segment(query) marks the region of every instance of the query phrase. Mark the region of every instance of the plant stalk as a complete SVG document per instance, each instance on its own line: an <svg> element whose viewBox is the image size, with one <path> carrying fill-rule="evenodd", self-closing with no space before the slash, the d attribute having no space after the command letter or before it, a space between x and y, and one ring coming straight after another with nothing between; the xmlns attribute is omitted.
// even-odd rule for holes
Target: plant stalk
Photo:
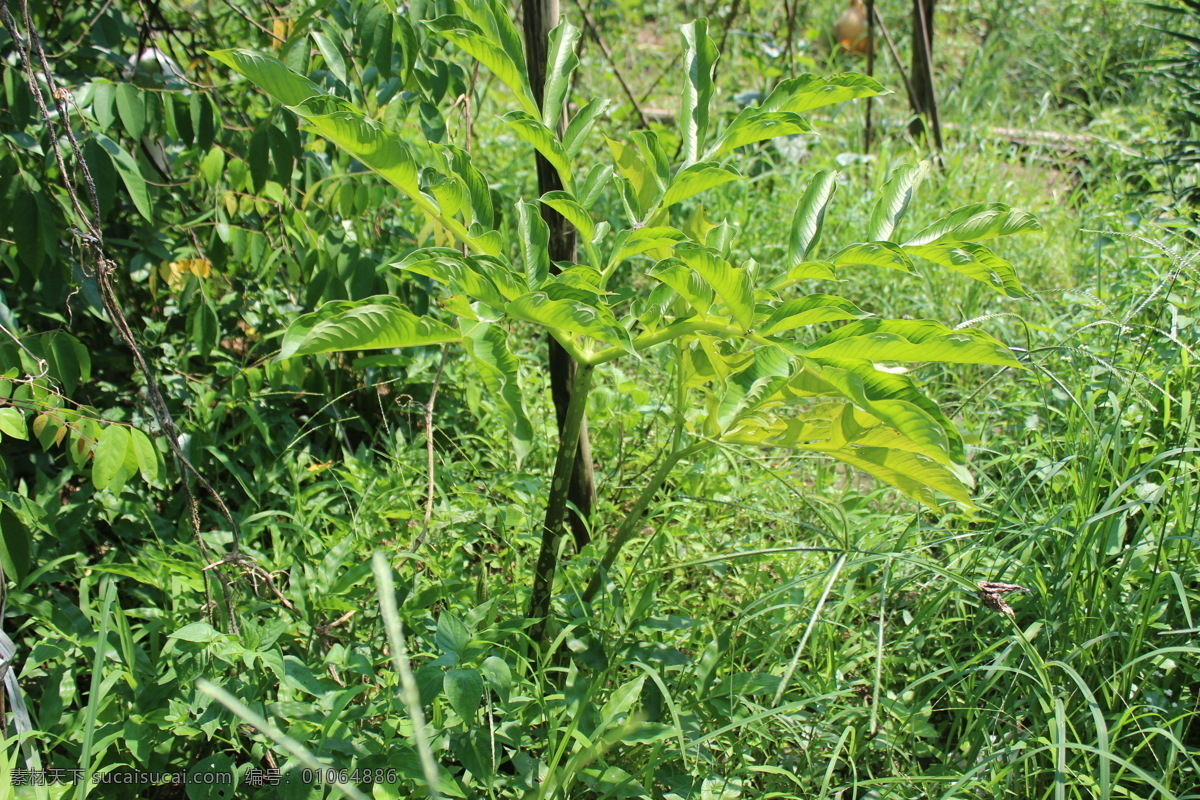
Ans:
<svg viewBox="0 0 1200 800"><path fill-rule="evenodd" d="M528 616L535 621L531 631L531 639L538 644L544 643L547 616L549 612L557 563L558 542L568 509L569 496L579 440L584 425L586 404L594 369L592 365L580 364L576 370L558 449L542 533L542 542L536 569Z"/></svg>
<svg viewBox="0 0 1200 800"><path fill-rule="evenodd" d="M671 471L680 460L710 447L711 442L703 441L673 451L665 458L640 495L609 544L600 562L592 576L582 596L583 602L590 602L598 592L604 576L615 561L620 551L638 528L643 515L659 490L666 481Z"/></svg>

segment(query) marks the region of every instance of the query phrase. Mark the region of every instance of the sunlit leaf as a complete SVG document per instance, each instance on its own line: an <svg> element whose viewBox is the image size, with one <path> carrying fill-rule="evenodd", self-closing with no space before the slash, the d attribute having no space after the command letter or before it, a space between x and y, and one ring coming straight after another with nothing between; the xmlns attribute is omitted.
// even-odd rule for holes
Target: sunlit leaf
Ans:
<svg viewBox="0 0 1200 800"><path fill-rule="evenodd" d="M1027 296L1011 264L998 256L985 246L972 242L955 242L946 241L927 245L905 245L904 249L908 254L920 257L963 274L990 287L994 290L1010 297L1023 297Z"/></svg>
<svg viewBox="0 0 1200 800"><path fill-rule="evenodd" d="M735 180L741 177L736 171L711 162L703 162L686 167L673 177L661 202L661 207L666 208L713 187Z"/></svg>
<svg viewBox="0 0 1200 800"><path fill-rule="evenodd" d="M894 170L888 180L881 189L868 228L868 238L873 241L890 241L893 232L904 215L919 184L929 169L927 161L918 165L906 165Z"/></svg>
<svg viewBox="0 0 1200 800"><path fill-rule="evenodd" d="M709 106L714 87L712 76L715 63L719 55L715 44L708 34L708 22L702 18L680 28L686 45L684 65L686 76L680 114L684 162L687 166L699 160L705 141L709 119Z"/></svg>
<svg viewBox="0 0 1200 800"><path fill-rule="evenodd" d="M960 208L922 231L905 243L906 246L948 242L977 241L995 237L1030 232L1040 232L1042 228L1035 218L1027 212L998 203L979 203Z"/></svg>
<svg viewBox="0 0 1200 800"><path fill-rule="evenodd" d="M397 348L459 341L460 335L455 329L428 317L420 317L407 310L397 298L382 296L360 301L335 301L324 304L316 311L299 317L290 324L285 334L279 358L284 359L294 356L354 350Z"/></svg>
<svg viewBox="0 0 1200 800"><path fill-rule="evenodd" d="M793 219L789 238L787 263L791 268L805 261L820 239L826 208L836 188L839 173L828 170L822 170L815 175L809 183L797 206Z"/></svg>
<svg viewBox="0 0 1200 800"><path fill-rule="evenodd" d="M881 320L871 319L854 322L836 329L815 342L805 350L806 356L865 359L877 362L939 362L969 364L985 364L1013 367L1021 367L1009 349L984 332L971 329L952 330L937 322L928 320Z"/></svg>

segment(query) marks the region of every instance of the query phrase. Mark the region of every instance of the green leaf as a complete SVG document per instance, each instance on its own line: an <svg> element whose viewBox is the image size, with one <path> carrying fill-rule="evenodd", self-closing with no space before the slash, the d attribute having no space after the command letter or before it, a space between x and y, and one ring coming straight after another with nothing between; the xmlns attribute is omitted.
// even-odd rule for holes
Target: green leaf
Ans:
<svg viewBox="0 0 1200 800"><path fill-rule="evenodd" d="M226 638L226 635L217 630L209 623L200 621L188 624L170 634L167 638L172 638L190 642L207 644Z"/></svg>
<svg viewBox="0 0 1200 800"><path fill-rule="evenodd" d="M484 690L484 683L478 669L451 669L445 674L443 688L451 706L468 727L472 727L475 716L482 702Z"/></svg>
<svg viewBox="0 0 1200 800"><path fill-rule="evenodd" d="M138 467L144 480L149 483L156 479L158 472L158 453L153 444L152 440L141 429L134 428L130 429L132 448L135 454Z"/></svg>
<svg viewBox="0 0 1200 800"><path fill-rule="evenodd" d="M960 473L921 454L903 450L872 447L853 447L828 452L831 456L881 480L931 508L936 509L940 506L933 491L939 491L966 505L974 507L967 487L961 479Z"/></svg>
<svg viewBox="0 0 1200 800"><path fill-rule="evenodd" d="M512 111L500 118L511 126L518 137L535 148L558 173L563 186L570 188L573 184L573 177L568 156L554 133L536 118L520 111Z"/></svg>
<svg viewBox="0 0 1200 800"><path fill-rule="evenodd" d="M682 99L680 118L685 166L698 161L705 142L709 119L709 106L714 87L712 76L715 63L719 55L715 44L708 34L708 20L700 19L681 27L686 47L685 58L685 68L687 76Z"/></svg>
<svg viewBox="0 0 1200 800"><path fill-rule="evenodd" d="M579 109L571 119L562 139L563 148L570 159L578 156L585 142L586 137L601 115L605 113L611 105L611 101L595 98Z"/></svg>
<svg viewBox="0 0 1200 800"><path fill-rule="evenodd" d="M620 263L626 259L656 249L673 247L685 239L684 235L678 230L668 227L646 227L633 230L620 245L610 262L612 264Z"/></svg>
<svg viewBox="0 0 1200 800"><path fill-rule="evenodd" d="M12 509L5 505L0 505L0 567L6 580L13 580L20 585L29 571L31 562L32 534L28 528Z"/></svg>
<svg viewBox="0 0 1200 800"><path fill-rule="evenodd" d="M1028 297L1012 265L984 246L973 242L944 242L930 245L904 246L905 253L923 258L963 274L990 287L995 291L1010 297Z"/></svg>
<svg viewBox="0 0 1200 800"><path fill-rule="evenodd" d="M337 301L326 303L316 311L299 317L290 324L284 336L279 360L299 355L345 351L408 347L459 341L460 335L455 329L429 317L420 317L412 313L397 298L381 296L361 301Z"/></svg>
<svg viewBox="0 0 1200 800"><path fill-rule="evenodd" d="M345 61L336 42L321 31L312 31L312 37L325 62L326 67L343 85L348 85L348 75Z"/></svg>
<svg viewBox="0 0 1200 800"><path fill-rule="evenodd" d="M471 634L462 621L452 613L443 611L440 615L435 635L435 640L439 648L445 653L460 657L464 654L471 640Z"/></svg>
<svg viewBox="0 0 1200 800"><path fill-rule="evenodd" d="M889 242L871 242L850 245L837 253L831 259L832 264L839 269L862 266L884 267L910 273L913 268L912 262L900 246Z"/></svg>
<svg viewBox="0 0 1200 800"><path fill-rule="evenodd" d="M725 304L730 313L742 328L748 330L752 328L754 316L754 294L750 277L744 269L734 267L705 248L690 244L680 244L675 249L676 254L705 280L713 289Z"/></svg>
<svg viewBox="0 0 1200 800"><path fill-rule="evenodd" d="M822 170L815 175L809 183L798 205L793 218L789 240L787 262L790 268L804 262L820 239L826 209L835 190L840 173L828 170Z"/></svg>
<svg viewBox="0 0 1200 800"><path fill-rule="evenodd" d="M905 213L916 189L928 170L930 162L922 162L918 165L905 165L893 171L889 179L882 187L868 227L868 238L873 241L885 241L890 239L895 228Z"/></svg>
<svg viewBox="0 0 1200 800"><path fill-rule="evenodd" d="M650 210L654 205L664 188L659 181L657 171L646 160L636 147L614 140L606 138L618 169L628 181L633 190L633 199L637 206L634 210L639 218Z"/></svg>
<svg viewBox="0 0 1200 800"><path fill-rule="evenodd" d="M115 95L117 110L126 133L134 140L140 140L146 126L146 109L140 90L131 83L121 83L116 86Z"/></svg>
<svg viewBox="0 0 1200 800"><path fill-rule="evenodd" d="M119 424L110 424L102 432L93 451L93 464L92 479L97 491L111 490L115 495L120 492L128 478L137 472L137 456L133 449L128 429Z"/></svg>
<svg viewBox="0 0 1200 800"><path fill-rule="evenodd" d="M766 336L776 334L803 326L826 322L859 319L871 316L849 301L834 295L814 294L808 296L786 301L773 310L767 319L756 324L754 329L760 334Z"/></svg>
<svg viewBox="0 0 1200 800"><path fill-rule="evenodd" d="M19 409L12 407L0 408L0 433L16 439L28 440L28 429L23 414Z"/></svg>
<svg viewBox="0 0 1200 800"><path fill-rule="evenodd" d="M979 203L960 208L922 231L904 245L924 245L933 243L975 241L1002 236L1031 232L1040 232L1042 228L1035 218L1027 212L998 203Z"/></svg>
<svg viewBox="0 0 1200 800"><path fill-rule="evenodd" d="M147 220L153 222L153 209L149 194L148 186L134 158L116 143L102 135L97 135L94 140L109 155L137 210Z"/></svg>
<svg viewBox="0 0 1200 800"><path fill-rule="evenodd" d="M806 74L780 82L759 107L762 111L781 111L801 114L816 108L855 99L885 94L884 86L871 78L856 74L845 74L822 77L811 74Z"/></svg>
<svg viewBox="0 0 1200 800"><path fill-rule="evenodd" d="M628 334L624 329L618 326L610 311L602 306L591 305L577 299L551 299L546 292L533 292L516 299L507 305L506 310L511 316L548 327L563 332L573 339L583 336L588 336L606 343L627 349L631 347Z"/></svg>
<svg viewBox="0 0 1200 800"><path fill-rule="evenodd" d="M481 669L488 684L496 694L501 703L508 704L512 687L512 679L510 667L505 661L497 656L490 656L484 660Z"/></svg>
<svg viewBox="0 0 1200 800"><path fill-rule="evenodd" d="M579 62L575 50L580 34L579 30L564 19L550 32L546 60L546 66L543 105L543 122L550 131L557 131L570 83L570 76L578 66Z"/></svg>
<svg viewBox="0 0 1200 800"><path fill-rule="evenodd" d="M458 15L448 15L424 23L481 63L514 93L524 112L535 119L540 119L541 114L533 98L523 60L517 62L507 50L489 40L475 23Z"/></svg>
<svg viewBox="0 0 1200 800"><path fill-rule="evenodd" d="M571 194L561 191L547 192L541 199L541 202L553 209L570 222L580 233L584 241L591 242L595 237L596 227L589 213L577 202Z"/></svg>
<svg viewBox="0 0 1200 800"><path fill-rule="evenodd" d="M812 126L799 115L792 112L780 111L766 111L759 108L750 108L742 111L725 130L705 157L709 159L716 159L745 145L783 136L812 132Z"/></svg>
<svg viewBox="0 0 1200 800"><path fill-rule="evenodd" d="M877 362L939 362L969 364L986 364L1010 367L1022 367L1008 348L984 332L971 329L952 330L937 322L928 320L879 320L871 319L851 323L834 330L805 349L805 356L816 357L864 359Z"/></svg>
<svg viewBox="0 0 1200 800"><path fill-rule="evenodd" d="M661 202L661 208L667 208L708 189L741 178L740 174L733 170L711 162L703 162L686 167L673 177Z"/></svg>
<svg viewBox="0 0 1200 800"><path fill-rule="evenodd" d="M524 268L526 283L530 289L536 289L544 282L549 273L549 255L548 251L549 229L535 205L526 201L520 201L517 206L518 214L518 237Z"/></svg>
<svg viewBox="0 0 1200 800"><path fill-rule="evenodd" d="M249 80L287 106L297 106L310 98L325 95L324 91L316 84L289 68L277 59L267 54L245 49L228 49L216 51L207 51L209 55L248 78Z"/></svg>
<svg viewBox="0 0 1200 800"><path fill-rule="evenodd" d="M523 402L523 394L519 381L519 364L509 349L505 330L497 325L460 318L463 346L478 371L488 395L500 400L499 408L509 427L515 451L517 468L531 449L534 437L533 427L526 413Z"/></svg>

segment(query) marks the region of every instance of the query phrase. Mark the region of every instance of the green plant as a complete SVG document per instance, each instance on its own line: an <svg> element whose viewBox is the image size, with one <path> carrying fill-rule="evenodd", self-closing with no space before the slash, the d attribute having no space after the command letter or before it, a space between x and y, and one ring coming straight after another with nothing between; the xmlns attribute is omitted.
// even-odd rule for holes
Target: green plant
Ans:
<svg viewBox="0 0 1200 800"><path fill-rule="evenodd" d="M539 640L550 605L576 439L594 369L622 358L670 358L673 385L662 392L673 429L656 472L606 547L583 598L590 599L675 464L716 443L790 448L824 454L863 470L932 507L940 494L970 504L962 440L950 420L903 369L881 366L908 361L1020 366L1010 350L982 332L925 321L876 319L836 293L793 294L799 289L839 280L853 267L876 266L910 273L914 257L963 273L1005 295L1024 294L1012 267L977 241L1039 228L1031 216L996 203L963 207L905 240L895 234L926 166L898 168L881 190L864 241L815 257L837 173L816 174L795 210L783 269L730 261L733 228L709 223L691 198L740 177L728 163L740 148L777 137L811 131L802 112L881 91L877 83L861 76L801 77L782 82L758 106L748 107L718 132L709 131L716 49L703 20L683 27L686 53L679 158L674 163L650 131L606 140L613 164L595 164L585 171L574 166L606 104L597 98L582 105L561 137L555 132L576 60L570 51L578 33L566 22L553 32L543 111L530 92L520 42L502 5L473 3L424 24L489 68L510 91L517 107L502 117L515 136L533 146L557 170L565 190L538 198L576 226L585 252L582 264L563 264L551 275L544 224L534 203L519 201L515 220L498 220L484 178L463 152L430 140L415 145L347 100L332 95L267 54L230 49L212 54L268 92L315 130L388 180L462 247L418 249L396 265L447 286L443 314L415 314L393 296L327 304L291 322L279 357L459 343L505 410L518 461L530 446L531 429L505 324L528 323L548 331L579 364L548 498L529 614ZM590 211L611 184L624 211L617 219L597 221ZM816 337L798 338L801 329L847 322Z"/></svg>

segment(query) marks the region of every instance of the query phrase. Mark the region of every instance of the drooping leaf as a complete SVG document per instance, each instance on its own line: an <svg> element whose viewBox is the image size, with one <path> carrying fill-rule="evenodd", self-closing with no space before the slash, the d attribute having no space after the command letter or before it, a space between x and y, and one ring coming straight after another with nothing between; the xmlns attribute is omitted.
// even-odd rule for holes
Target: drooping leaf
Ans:
<svg viewBox="0 0 1200 800"><path fill-rule="evenodd" d="M870 316L849 301L835 295L815 294L787 301L781 304L764 320L756 323L755 330L760 334L766 336L780 333L803 326L826 322L859 319Z"/></svg>
<svg viewBox="0 0 1200 800"><path fill-rule="evenodd" d="M1010 297L1023 297L1027 296L1011 264L998 256L985 246L972 242L958 242L944 241L935 244L903 246L906 253L928 260L963 274L990 287L995 291Z"/></svg>
<svg viewBox="0 0 1200 800"><path fill-rule="evenodd" d="M725 304L733 318L745 329L749 329L753 326L754 312L754 293L750 278L745 269L734 267L705 248L690 244L682 244L675 248L676 254L709 284Z"/></svg>
<svg viewBox="0 0 1200 800"><path fill-rule="evenodd" d="M546 194L541 198L541 202L556 211L571 223L580 233L584 241L592 241L595 237L596 227L589 213L569 193L561 191L553 191Z"/></svg>
<svg viewBox="0 0 1200 800"><path fill-rule="evenodd" d="M5 580L12 580L20 584L28 573L31 565L31 550L32 536L30 530L16 513L6 505L0 505L0 565Z"/></svg>
<svg viewBox="0 0 1200 800"><path fill-rule="evenodd" d="M709 159L717 159L745 145L774 138L812 132L812 126L798 114L785 111L768 111L757 108L750 108L742 111L724 131L710 150L704 156Z"/></svg>
<svg viewBox="0 0 1200 800"><path fill-rule="evenodd" d="M838 172L823 169L812 178L800 200L793 218L789 240L787 263L791 268L805 261L811 251L819 242L826 209L837 185Z"/></svg>
<svg viewBox="0 0 1200 800"><path fill-rule="evenodd" d="M657 171L635 146L605 138L619 170L628 181L633 190L632 206L636 217L640 220L656 203L664 188L659 179Z"/></svg>
<svg viewBox="0 0 1200 800"><path fill-rule="evenodd" d="M506 310L511 316L548 327L561 332L572 339L587 336L626 349L631 349L628 333L617 324L610 311L602 306L591 305L576 299L551 299L546 292L531 292L508 304Z"/></svg>
<svg viewBox="0 0 1200 800"><path fill-rule="evenodd" d="M117 110L124 128L126 132L133 141L140 139L145 129L146 121L146 107L139 88L131 83L116 84L115 95Z"/></svg>
<svg viewBox="0 0 1200 800"><path fill-rule="evenodd" d="M880 95L886 91L880 83L869 77L856 74L845 74L822 77L811 74L806 74L780 82L758 108L764 111L781 111L801 114L816 108L850 100Z"/></svg>
<svg viewBox="0 0 1200 800"><path fill-rule="evenodd" d="M889 242L880 241L849 245L830 258L833 265L839 269L866 266L882 267L907 272L912 272L912 262L900 246Z"/></svg>
<svg viewBox="0 0 1200 800"><path fill-rule="evenodd" d="M248 78L251 82L271 95L284 105L297 106L309 98L323 95L324 91L316 84L289 68L277 59L267 54L245 49L227 49L229 50L209 51L209 55Z"/></svg>
<svg viewBox="0 0 1200 800"><path fill-rule="evenodd" d="M557 132L570 82L571 75L579 63L575 50L580 34L580 30L564 19L551 31L548 43L542 118L546 128Z"/></svg>
<svg viewBox="0 0 1200 800"><path fill-rule="evenodd" d="M530 144L546 159L559 175L562 185L570 189L573 185L573 176L570 161L556 135L537 118L520 111L512 111L501 117L522 140Z"/></svg>
<svg viewBox="0 0 1200 800"><path fill-rule="evenodd" d="M532 95L523 60L515 59L506 48L489 40L481 28L472 21L458 15L447 15L424 23L481 63L512 91L523 111L535 119L540 119L540 111Z"/></svg>
<svg viewBox="0 0 1200 800"><path fill-rule="evenodd" d="M714 87L712 76L714 67L719 54L715 44L708 34L708 22L703 18L681 27L686 48L684 66L687 75L681 104L680 119L683 146L684 164L689 165L698 161L703 150L709 119L709 106Z"/></svg>
<svg viewBox="0 0 1200 800"><path fill-rule="evenodd" d="M685 167L672 179L661 202L661 207L666 208L711 188L737 179L741 177L736 171L711 162L702 162Z"/></svg>
<svg viewBox="0 0 1200 800"><path fill-rule="evenodd" d="M97 135L94 140L109 156L136 209L147 220L153 222L153 209L148 186L135 159L115 142L103 135Z"/></svg>
<svg viewBox="0 0 1200 800"><path fill-rule="evenodd" d="M489 395L500 400L499 407L509 426L516 456L516 463L518 467L531 449L534 437L532 425L526 413L523 401L523 394L519 381L519 364L507 345L507 334L500 326L460 318L460 326L464 348L478 371Z"/></svg>
<svg viewBox="0 0 1200 800"><path fill-rule="evenodd" d="M361 301L337 301L326 303L316 311L294 319L285 333L279 359L285 359L293 356L354 350L397 348L459 341L459 331L434 319L415 315L393 297L381 296Z"/></svg>
<svg viewBox="0 0 1200 800"><path fill-rule="evenodd" d="M868 228L868 238L872 241L887 241L904 215L917 187L929 169L928 161L915 165L906 165L894 170L888 180L881 189Z"/></svg>
<svg viewBox="0 0 1200 800"><path fill-rule="evenodd" d="M972 329L952 330L937 322L929 320L885 320L869 319L851 323L832 331L805 349L805 355L816 357L866 359L877 362L937 362L1021 367L1011 350L984 332Z"/></svg>
<svg viewBox="0 0 1200 800"><path fill-rule="evenodd" d="M1040 232L1042 228L1035 218L1027 212L998 203L980 203L962 207L922 231L905 243L906 246L950 242L965 242L1029 232Z"/></svg>
<svg viewBox="0 0 1200 800"><path fill-rule="evenodd" d="M324 33L320 31L313 31L311 35L324 60L326 68L343 84L348 84L348 75L345 61L336 42Z"/></svg>

